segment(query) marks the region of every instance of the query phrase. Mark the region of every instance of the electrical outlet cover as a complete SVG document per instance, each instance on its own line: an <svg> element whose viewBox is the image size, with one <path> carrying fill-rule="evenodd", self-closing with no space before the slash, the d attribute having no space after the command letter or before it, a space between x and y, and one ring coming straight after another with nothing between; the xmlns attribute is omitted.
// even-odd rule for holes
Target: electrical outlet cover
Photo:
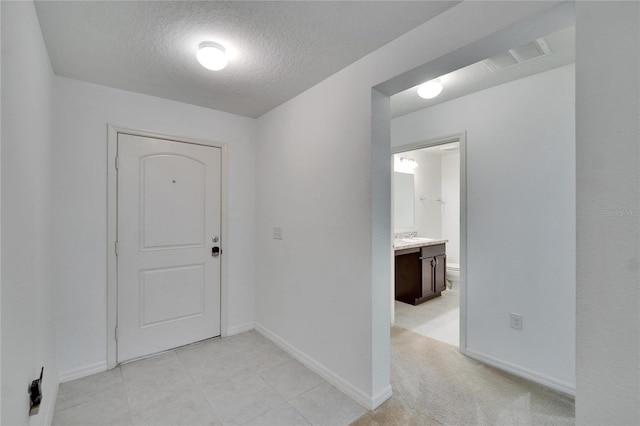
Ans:
<svg viewBox="0 0 640 426"><path fill-rule="evenodd" d="M510 313L510 327L514 329L521 330L523 329L523 319L522 315L515 313Z"/></svg>

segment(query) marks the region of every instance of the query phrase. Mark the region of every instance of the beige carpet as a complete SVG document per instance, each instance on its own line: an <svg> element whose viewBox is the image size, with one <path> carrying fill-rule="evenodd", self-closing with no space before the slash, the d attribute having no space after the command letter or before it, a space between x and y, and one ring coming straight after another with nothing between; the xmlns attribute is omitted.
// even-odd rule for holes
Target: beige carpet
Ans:
<svg viewBox="0 0 640 426"><path fill-rule="evenodd" d="M366 414L352 424L356 426L385 425L510 425L573 425L575 412L573 398L485 365L461 355L457 348L420 335L399 327L391 327L391 380L394 396L376 410Z"/></svg>

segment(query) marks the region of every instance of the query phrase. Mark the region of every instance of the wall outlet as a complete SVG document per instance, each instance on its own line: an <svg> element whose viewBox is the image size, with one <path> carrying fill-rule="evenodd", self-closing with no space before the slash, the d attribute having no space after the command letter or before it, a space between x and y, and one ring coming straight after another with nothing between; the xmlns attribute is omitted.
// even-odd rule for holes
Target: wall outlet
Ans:
<svg viewBox="0 0 640 426"><path fill-rule="evenodd" d="M514 329L521 330L523 329L523 319L522 315L515 313L510 313L510 327Z"/></svg>
<svg viewBox="0 0 640 426"><path fill-rule="evenodd" d="M273 239L281 240L283 239L282 234L282 228L280 227L274 227L273 230Z"/></svg>

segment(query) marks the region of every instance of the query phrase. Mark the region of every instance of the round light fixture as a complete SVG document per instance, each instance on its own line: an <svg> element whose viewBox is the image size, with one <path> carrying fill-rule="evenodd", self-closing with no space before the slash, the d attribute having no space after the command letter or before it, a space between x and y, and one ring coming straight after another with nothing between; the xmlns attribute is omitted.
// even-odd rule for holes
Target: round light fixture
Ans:
<svg viewBox="0 0 640 426"><path fill-rule="evenodd" d="M402 156L401 156L399 160L402 165L405 166L410 169L414 169L419 166L418 165L417 161L414 159L408 157Z"/></svg>
<svg viewBox="0 0 640 426"><path fill-rule="evenodd" d="M214 42L207 41L200 43L198 51L196 55L197 59L203 67L213 71L217 71L225 68L228 63L228 61L225 48L221 45Z"/></svg>
<svg viewBox="0 0 640 426"><path fill-rule="evenodd" d="M430 99L434 98L440 94L443 89L443 85L437 80L431 80L419 86L417 92L420 97L424 99Z"/></svg>

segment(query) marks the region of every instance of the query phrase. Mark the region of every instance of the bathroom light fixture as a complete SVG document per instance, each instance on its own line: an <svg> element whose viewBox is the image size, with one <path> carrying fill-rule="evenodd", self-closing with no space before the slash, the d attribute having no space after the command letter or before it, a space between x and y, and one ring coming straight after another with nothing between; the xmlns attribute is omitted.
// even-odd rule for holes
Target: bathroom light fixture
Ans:
<svg viewBox="0 0 640 426"><path fill-rule="evenodd" d="M228 61L225 48L221 45L217 43L209 41L200 43L198 51L196 55L197 59L202 66L213 71L217 71L225 68L228 63Z"/></svg>
<svg viewBox="0 0 640 426"><path fill-rule="evenodd" d="M400 157L400 163L404 166L413 169L417 167L418 167L418 163L414 159L407 157L404 156Z"/></svg>
<svg viewBox="0 0 640 426"><path fill-rule="evenodd" d="M443 89L443 85L440 81L436 79L437 80L432 80L420 85L417 91L418 96L424 99L430 99L434 98L440 94Z"/></svg>

